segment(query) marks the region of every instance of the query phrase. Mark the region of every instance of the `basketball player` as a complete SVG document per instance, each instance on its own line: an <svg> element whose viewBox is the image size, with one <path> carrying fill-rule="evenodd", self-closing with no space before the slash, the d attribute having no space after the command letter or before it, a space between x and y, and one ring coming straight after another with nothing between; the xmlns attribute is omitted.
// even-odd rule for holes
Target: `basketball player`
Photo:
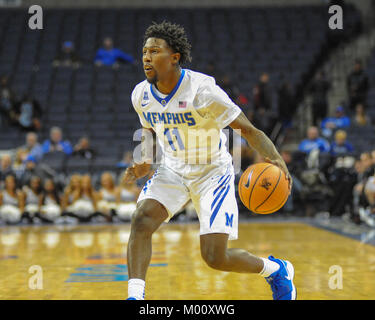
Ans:
<svg viewBox="0 0 375 320"><path fill-rule="evenodd" d="M181 26L164 21L159 24L154 23L146 30L143 47L143 63L146 80L138 84L132 92L131 99L144 130L154 131L163 150L163 161L151 179L146 183L137 200L137 207L132 217L131 228L127 254L129 278L128 285L128 300L144 300L146 274L152 253L152 235L162 223L166 222L191 199L199 217L201 256L211 268L227 272L256 273L265 278L271 287L274 299L285 300L296 300L296 290L293 283L294 269L290 262L269 256L268 259L257 257L242 249L227 248L227 241L236 239L238 232L238 209L235 196L234 173L231 156L225 146L226 138L222 129L229 125L233 129L241 129L241 134L253 148L268 161L280 167L286 174L291 189L292 181L285 163L268 137L252 125L238 106L233 103L224 91L215 84L215 79L204 74L181 68L183 64L191 60L189 43L184 30ZM125 178L129 181L134 181L148 174L151 165L149 160L134 165L125 170ZM200 136L208 131L214 132L203 146L186 143L191 135ZM208 163L195 163L190 159L196 159L202 151L207 152Z"/></svg>

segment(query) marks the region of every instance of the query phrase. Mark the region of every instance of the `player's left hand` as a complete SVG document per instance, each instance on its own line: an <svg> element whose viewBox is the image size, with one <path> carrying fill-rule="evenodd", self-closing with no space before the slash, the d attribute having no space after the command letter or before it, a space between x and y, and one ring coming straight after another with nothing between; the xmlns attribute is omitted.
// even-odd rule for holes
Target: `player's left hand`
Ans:
<svg viewBox="0 0 375 320"><path fill-rule="evenodd" d="M289 184L289 194L291 193L293 181L291 176L285 163L282 159L278 159L272 160L268 158L265 158L265 162L270 163L278 167L284 172Z"/></svg>
<svg viewBox="0 0 375 320"><path fill-rule="evenodd" d="M125 173L123 179L125 183L134 183L137 179L136 173L135 172L135 168L133 167L128 167L125 171Z"/></svg>

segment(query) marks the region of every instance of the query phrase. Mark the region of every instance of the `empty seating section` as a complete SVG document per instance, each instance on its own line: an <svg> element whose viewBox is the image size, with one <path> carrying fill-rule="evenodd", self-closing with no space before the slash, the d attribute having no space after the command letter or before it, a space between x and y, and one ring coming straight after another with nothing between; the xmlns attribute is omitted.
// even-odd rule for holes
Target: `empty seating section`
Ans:
<svg viewBox="0 0 375 320"><path fill-rule="evenodd" d="M375 103L375 86L371 85L369 90L367 102L369 115L371 118L375 119L375 107L374 109ZM368 74L369 78L370 84L374 84L375 82L375 48L372 53L372 55L368 62L366 72Z"/></svg>
<svg viewBox="0 0 375 320"><path fill-rule="evenodd" d="M228 74L238 85L241 91L251 97L251 91L261 72L268 71L273 85L277 86L281 75L285 75L296 88L327 41L327 15L325 6L209 9L84 9L44 10L44 30L30 30L27 26L27 11L15 9L0 9L0 74L10 74L11 84L19 96L28 91L40 102L43 109L43 127L40 140L47 139L50 127L56 125L62 127L65 137L75 144L80 136L86 134L91 137L92 143L99 151L98 166L103 167L110 162L115 163L127 149L139 143L132 141L134 130L140 127L137 116L131 107L130 94L135 85L144 79L141 61L141 53L144 31L151 22L165 19L184 25L192 45L193 62L187 67L204 73L207 63L214 62L220 71ZM136 57L138 65L123 65L118 69L103 67L97 68L92 63L97 49L106 35L112 37L116 46ZM83 62L80 68L52 67L52 61L65 40L73 41L77 51ZM24 134L7 127L0 129L0 149L16 147L24 142ZM374 77L375 58L371 66ZM373 90L370 95L373 102L375 96ZM357 14L355 10L347 10L353 14ZM79 165L73 161L72 166Z"/></svg>

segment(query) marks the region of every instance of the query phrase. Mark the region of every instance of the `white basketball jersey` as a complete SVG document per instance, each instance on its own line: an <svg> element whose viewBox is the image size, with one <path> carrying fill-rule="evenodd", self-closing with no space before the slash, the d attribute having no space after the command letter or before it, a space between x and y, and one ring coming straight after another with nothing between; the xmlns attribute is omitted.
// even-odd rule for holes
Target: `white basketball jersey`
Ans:
<svg viewBox="0 0 375 320"><path fill-rule="evenodd" d="M131 95L133 105L139 116L143 128L151 128L155 131L164 156L163 162L170 167L179 167L188 164L221 164L232 160L226 146L226 135L221 131L240 115L241 110L215 82L214 78L204 74L186 69L182 69L180 78L176 86L168 96L162 95L155 87L145 80L137 85Z"/></svg>

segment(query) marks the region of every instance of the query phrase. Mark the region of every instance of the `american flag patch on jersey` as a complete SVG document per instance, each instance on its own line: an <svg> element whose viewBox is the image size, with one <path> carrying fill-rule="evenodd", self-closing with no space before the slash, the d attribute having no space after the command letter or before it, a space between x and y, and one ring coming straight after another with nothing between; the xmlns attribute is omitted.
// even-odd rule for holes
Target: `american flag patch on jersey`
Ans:
<svg viewBox="0 0 375 320"><path fill-rule="evenodd" d="M186 108L187 102L185 101L179 101L179 108Z"/></svg>

